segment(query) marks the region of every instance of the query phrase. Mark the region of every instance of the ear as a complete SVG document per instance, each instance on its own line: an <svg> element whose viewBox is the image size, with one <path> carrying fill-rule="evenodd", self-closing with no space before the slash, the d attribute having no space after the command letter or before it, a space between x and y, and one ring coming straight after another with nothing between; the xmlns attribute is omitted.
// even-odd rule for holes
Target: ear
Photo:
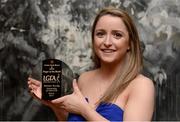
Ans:
<svg viewBox="0 0 180 122"><path fill-rule="evenodd" d="M130 51L132 42L129 41L127 47L127 52L129 52Z"/></svg>
<svg viewBox="0 0 180 122"><path fill-rule="evenodd" d="M130 47L128 47L127 50L128 53L130 51Z"/></svg>

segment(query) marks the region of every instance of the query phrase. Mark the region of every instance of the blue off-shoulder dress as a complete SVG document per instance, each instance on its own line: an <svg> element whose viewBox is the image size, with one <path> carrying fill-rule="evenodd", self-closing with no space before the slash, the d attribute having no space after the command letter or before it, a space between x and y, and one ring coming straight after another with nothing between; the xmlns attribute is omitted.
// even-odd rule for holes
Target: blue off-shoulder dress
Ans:
<svg viewBox="0 0 180 122"><path fill-rule="evenodd" d="M116 104L110 103L101 103L97 106L96 110L99 114L105 118L110 121L120 121L122 122L123 120L123 113L124 113L122 109L118 106ZM70 121L86 121L86 119L82 116L77 114L69 113L68 118L67 120Z"/></svg>

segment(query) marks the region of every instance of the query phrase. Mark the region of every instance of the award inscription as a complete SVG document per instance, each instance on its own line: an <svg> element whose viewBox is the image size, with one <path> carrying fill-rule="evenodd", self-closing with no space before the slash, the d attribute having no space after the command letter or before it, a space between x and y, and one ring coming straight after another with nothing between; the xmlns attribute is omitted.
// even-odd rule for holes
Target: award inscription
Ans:
<svg viewBox="0 0 180 122"><path fill-rule="evenodd" d="M48 60L44 60L42 64L42 99L47 100L52 100L62 96L61 92L62 90L61 91L62 85L62 62L60 60L54 59L46 59Z"/></svg>

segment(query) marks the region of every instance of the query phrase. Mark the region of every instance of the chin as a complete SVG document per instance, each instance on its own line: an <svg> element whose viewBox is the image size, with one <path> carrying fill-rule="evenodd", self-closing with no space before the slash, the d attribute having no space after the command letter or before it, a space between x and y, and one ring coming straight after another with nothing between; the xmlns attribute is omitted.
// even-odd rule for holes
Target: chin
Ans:
<svg viewBox="0 0 180 122"><path fill-rule="evenodd" d="M117 62L113 59L101 59L102 62L109 64L110 64Z"/></svg>

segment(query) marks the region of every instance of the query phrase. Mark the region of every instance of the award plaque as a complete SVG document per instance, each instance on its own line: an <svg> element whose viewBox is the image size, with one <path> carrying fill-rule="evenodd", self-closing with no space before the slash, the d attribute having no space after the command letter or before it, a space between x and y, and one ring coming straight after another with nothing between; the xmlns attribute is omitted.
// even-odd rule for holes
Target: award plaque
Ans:
<svg viewBox="0 0 180 122"><path fill-rule="evenodd" d="M63 62L63 61L55 59L47 59L43 60L40 66L42 67L38 69L42 70L41 71L41 73L39 74L36 69L36 73L34 73L34 78L39 80L42 81L42 99L47 100L52 100L61 97L65 95L70 94L73 92L72 83L74 76L72 71L68 66L68 65Z"/></svg>

